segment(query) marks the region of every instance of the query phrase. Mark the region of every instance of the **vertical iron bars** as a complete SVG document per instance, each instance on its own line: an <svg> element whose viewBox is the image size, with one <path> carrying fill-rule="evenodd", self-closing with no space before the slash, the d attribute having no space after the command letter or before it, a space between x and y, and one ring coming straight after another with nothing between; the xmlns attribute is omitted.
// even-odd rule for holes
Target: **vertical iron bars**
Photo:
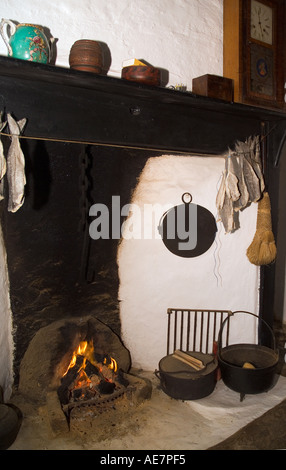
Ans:
<svg viewBox="0 0 286 470"><path fill-rule="evenodd" d="M168 316L167 339L167 355L172 353L178 348L185 351L197 351L208 354L213 352L213 344L217 341L219 331L223 322L232 312L228 310L187 309L168 308L167 312ZM225 335L225 341L228 345L229 329L229 322L227 322L227 327Z"/></svg>

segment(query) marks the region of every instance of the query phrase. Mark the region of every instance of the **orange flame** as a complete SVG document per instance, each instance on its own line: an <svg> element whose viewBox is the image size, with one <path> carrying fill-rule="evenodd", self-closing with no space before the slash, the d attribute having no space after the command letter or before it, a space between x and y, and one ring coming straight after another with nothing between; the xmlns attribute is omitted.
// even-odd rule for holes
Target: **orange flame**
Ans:
<svg viewBox="0 0 286 470"><path fill-rule="evenodd" d="M91 381L88 377L84 370L82 369L80 372L79 376L75 385L75 388L81 388L83 386L88 386L91 382Z"/></svg>
<svg viewBox="0 0 286 470"><path fill-rule="evenodd" d="M72 358L65 373L62 375L65 376L69 370L75 366L77 358L78 355L85 356L88 344L87 341L83 341L79 343L78 347L73 353ZM85 368L85 365L86 359L85 359L79 370Z"/></svg>
<svg viewBox="0 0 286 470"><path fill-rule="evenodd" d="M105 365L110 369L114 371L115 372L117 372L117 363L115 359L111 357L110 358L110 362L111 363L107 364L107 359L105 356L103 363Z"/></svg>
<svg viewBox="0 0 286 470"><path fill-rule="evenodd" d="M87 360L94 365L97 366L97 362L95 361L93 355L94 351L93 342L81 341L78 346L78 347L73 353L72 358L65 373L62 375L65 376L69 370L75 366L77 360L77 356L84 356L83 362L79 368L78 371L85 369L86 365L86 360ZM103 364L114 372L117 372L117 368L118 368L116 360L110 356L110 362L108 365L106 356L103 361Z"/></svg>

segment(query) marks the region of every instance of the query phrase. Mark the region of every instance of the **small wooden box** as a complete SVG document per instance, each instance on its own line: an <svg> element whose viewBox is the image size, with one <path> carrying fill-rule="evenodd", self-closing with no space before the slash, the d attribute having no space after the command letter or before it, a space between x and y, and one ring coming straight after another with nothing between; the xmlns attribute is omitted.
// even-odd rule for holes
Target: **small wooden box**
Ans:
<svg viewBox="0 0 286 470"><path fill-rule="evenodd" d="M192 92L196 94L213 98L220 99L226 101L233 101L233 80L228 78L223 77L214 75L207 74L196 78L192 79Z"/></svg>

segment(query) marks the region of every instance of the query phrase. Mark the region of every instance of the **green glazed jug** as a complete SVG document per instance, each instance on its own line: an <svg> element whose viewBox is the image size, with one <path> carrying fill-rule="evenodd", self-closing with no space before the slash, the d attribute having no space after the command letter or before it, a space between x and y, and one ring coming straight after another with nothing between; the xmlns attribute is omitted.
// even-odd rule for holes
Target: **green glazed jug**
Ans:
<svg viewBox="0 0 286 470"><path fill-rule="evenodd" d="M50 45L42 27L38 25L25 23L16 25L15 23L9 20L2 19L0 26L0 33L8 49L8 55L14 58L43 63L48 63L51 58ZM10 27L9 35L7 26Z"/></svg>

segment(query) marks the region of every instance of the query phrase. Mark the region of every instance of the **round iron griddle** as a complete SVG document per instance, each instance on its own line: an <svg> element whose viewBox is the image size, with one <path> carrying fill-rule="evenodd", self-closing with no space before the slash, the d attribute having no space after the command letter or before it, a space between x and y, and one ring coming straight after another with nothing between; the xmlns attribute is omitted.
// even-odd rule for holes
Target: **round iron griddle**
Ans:
<svg viewBox="0 0 286 470"><path fill-rule="evenodd" d="M189 258L199 256L207 251L213 243L217 232L217 227L215 219L212 213L207 209L199 205L192 204L189 202L185 203L185 195L190 193L185 193L182 197L184 204L170 208L162 217L158 229L164 244L170 252L178 256ZM194 242L187 243L190 233ZM184 234L182 228L186 230ZM179 229L180 224L181 230Z"/></svg>

